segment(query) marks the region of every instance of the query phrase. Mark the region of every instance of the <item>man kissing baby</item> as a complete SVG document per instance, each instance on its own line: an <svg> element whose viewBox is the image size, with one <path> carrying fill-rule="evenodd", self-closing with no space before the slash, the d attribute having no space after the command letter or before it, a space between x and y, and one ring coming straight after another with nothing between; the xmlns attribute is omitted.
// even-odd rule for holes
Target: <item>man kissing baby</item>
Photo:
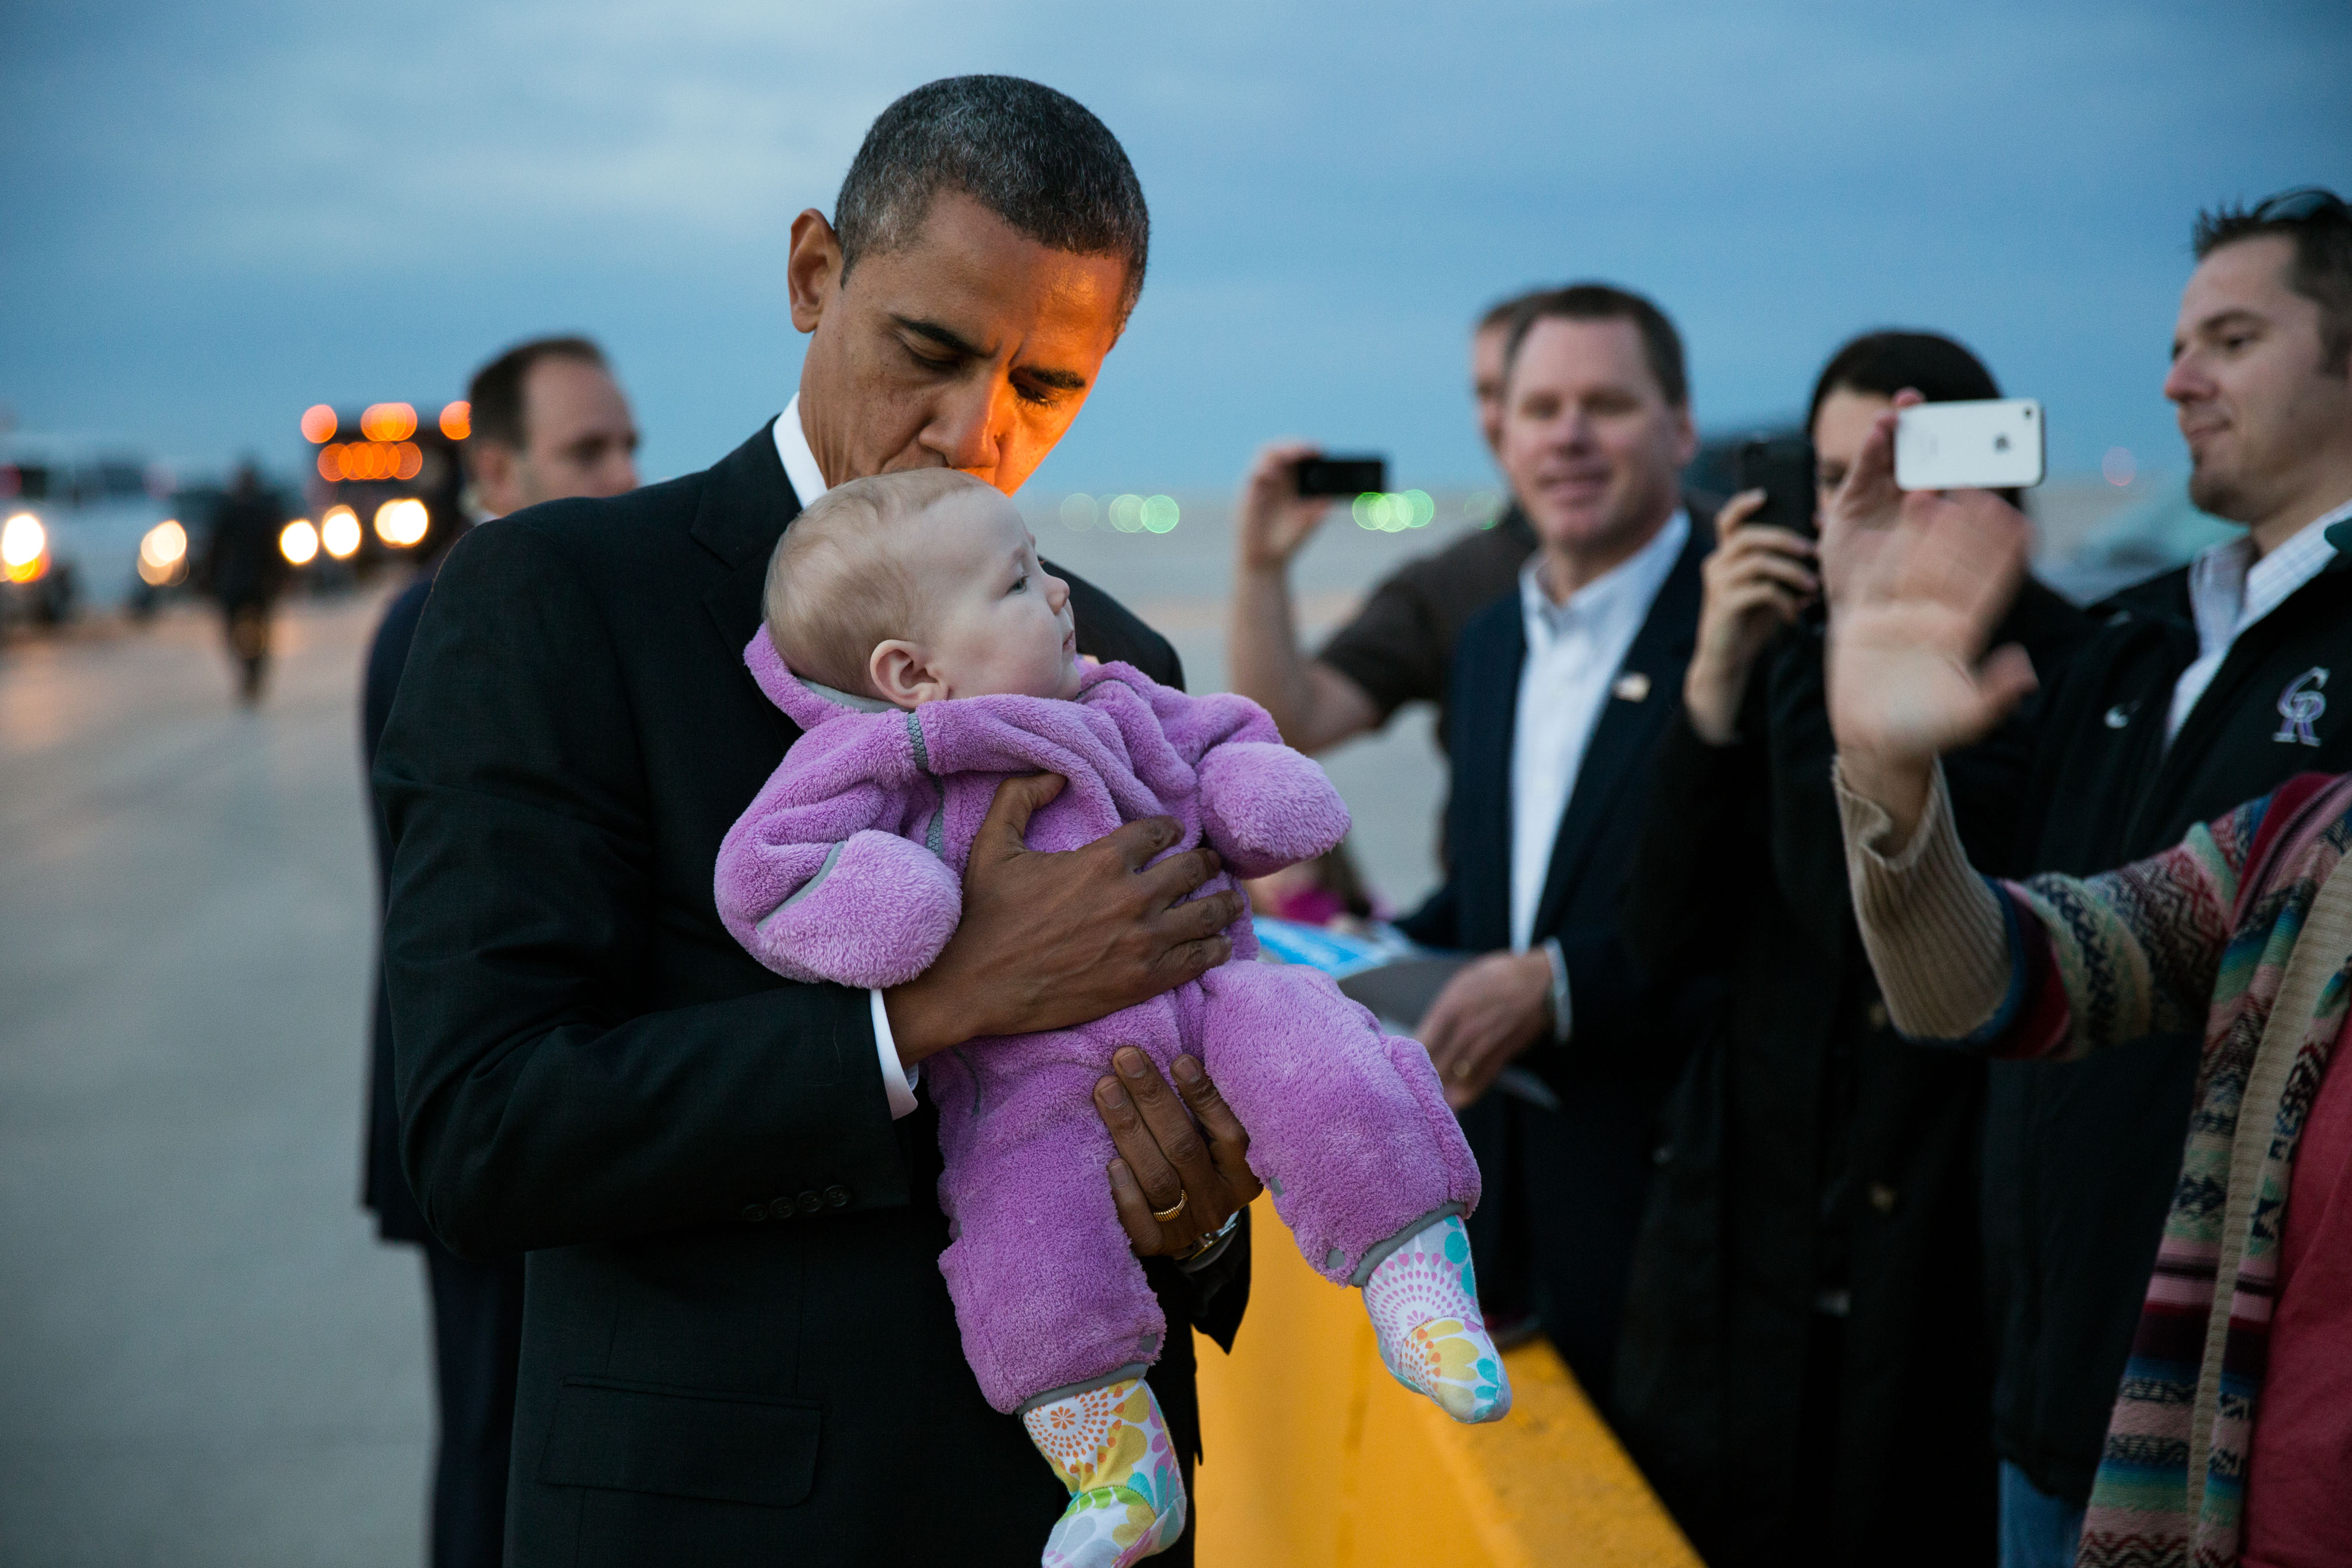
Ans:
<svg viewBox="0 0 2352 1568"><path fill-rule="evenodd" d="M1181 825L1172 853L1206 843L1234 876L1256 877L1326 852L1348 829L1348 813L1318 765L1285 747L1265 712L1236 695L1187 696L1119 664L1095 666L1078 657L1067 586L1044 570L1019 512L995 489L953 470L922 470L860 479L830 490L788 528L770 566L763 625L744 657L767 695L805 732L724 841L715 876L718 909L737 940L770 968L793 979L886 988L922 974L947 944L961 915L961 874L998 784L1010 775L1051 771L1067 785L1031 819L1030 848L1070 851L1139 818L1168 815ZM1105 1170L1115 1151L1090 1098L1117 1046L1136 1044L1165 1070L1179 1053L1194 1053L1251 1136L1248 1158L1310 1264L1332 1281L1360 1287L1388 1368L1461 1421L1497 1420L1509 1408L1509 1386L1479 1312L1462 1219L1478 1197L1478 1174L1426 1055L1308 969L1258 963L1246 914L1232 930L1233 960L1171 991L1080 1028L971 1042L925 1062L924 1088L938 1108L951 1243L940 1259L971 1366L995 1408L1018 1415L1073 1498L1045 1544L1044 1563L1108 1568L1149 1557L1181 1535L1187 1508L1172 1444L1144 1374L1158 1356L1166 1323L1118 1221Z"/></svg>

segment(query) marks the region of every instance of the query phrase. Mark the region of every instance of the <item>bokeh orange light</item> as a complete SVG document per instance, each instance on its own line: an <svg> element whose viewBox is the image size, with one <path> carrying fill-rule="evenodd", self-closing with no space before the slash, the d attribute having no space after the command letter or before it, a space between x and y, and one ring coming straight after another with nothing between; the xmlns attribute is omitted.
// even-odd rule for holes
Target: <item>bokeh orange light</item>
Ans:
<svg viewBox="0 0 2352 1568"><path fill-rule="evenodd" d="M338 431L338 419L333 410L328 405L322 403L310 407L300 417L300 430L305 438L315 444L328 443Z"/></svg>
<svg viewBox="0 0 2352 1568"><path fill-rule="evenodd" d="M469 438L471 427L470 402L460 400L447 403L440 413L438 423L442 434L450 441L464 441Z"/></svg>
<svg viewBox="0 0 2352 1568"><path fill-rule="evenodd" d="M416 416L413 406L404 402L386 402L371 405L362 413L361 431L371 442L397 443L407 440L416 430Z"/></svg>
<svg viewBox="0 0 2352 1568"><path fill-rule="evenodd" d="M422 470L422 451L415 443L404 441L395 449L394 456L394 477L404 482L415 479Z"/></svg>
<svg viewBox="0 0 2352 1568"><path fill-rule="evenodd" d="M321 478L330 483L338 482L343 477L341 460L343 450L341 444L331 444L321 448L317 460L317 466Z"/></svg>

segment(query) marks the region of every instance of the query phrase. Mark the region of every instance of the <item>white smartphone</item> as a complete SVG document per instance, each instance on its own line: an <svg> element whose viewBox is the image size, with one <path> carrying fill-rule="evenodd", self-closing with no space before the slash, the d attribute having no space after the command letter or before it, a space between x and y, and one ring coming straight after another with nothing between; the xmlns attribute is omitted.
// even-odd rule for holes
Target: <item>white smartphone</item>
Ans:
<svg viewBox="0 0 2352 1568"><path fill-rule="evenodd" d="M2027 487L2039 485L2044 476L2045 451L2042 406L2033 398L1920 403L1900 411L1895 440L1895 467L1897 486L1904 491Z"/></svg>

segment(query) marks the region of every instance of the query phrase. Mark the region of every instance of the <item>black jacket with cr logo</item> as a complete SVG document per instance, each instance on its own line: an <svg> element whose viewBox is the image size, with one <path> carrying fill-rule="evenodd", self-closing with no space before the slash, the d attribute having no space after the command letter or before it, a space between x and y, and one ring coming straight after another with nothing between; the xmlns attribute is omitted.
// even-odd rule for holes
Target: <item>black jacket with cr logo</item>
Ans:
<svg viewBox="0 0 2352 1568"><path fill-rule="evenodd" d="M1996 1445L2042 1490L2080 1503L2087 1498L2180 1163L2200 1040L2180 1034L2068 1064L1992 1063L1989 1088L1984 1213L1987 1280L1998 1338ZM2241 635L2168 747L2164 734L2176 681L2199 654L2185 568L2147 581L2107 601L2108 623L2071 664L2046 706L2029 820L2038 822L2035 870L2084 875L2126 863L2175 844L2187 831L2306 771L2352 771L2352 526L2337 525L2327 536L2340 552L2318 576Z"/></svg>

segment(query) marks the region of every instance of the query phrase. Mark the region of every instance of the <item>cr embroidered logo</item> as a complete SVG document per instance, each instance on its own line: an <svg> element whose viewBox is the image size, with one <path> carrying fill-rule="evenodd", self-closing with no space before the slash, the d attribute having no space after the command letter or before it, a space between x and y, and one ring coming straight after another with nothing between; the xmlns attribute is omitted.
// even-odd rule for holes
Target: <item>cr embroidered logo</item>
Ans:
<svg viewBox="0 0 2352 1568"><path fill-rule="evenodd" d="M2284 691L2276 706L2284 722L2273 738L2277 743L2297 743L2315 748L2322 744L2313 727L2326 710L2326 701L2322 690L2329 679L2329 671L2324 667L2314 667L2296 678Z"/></svg>

